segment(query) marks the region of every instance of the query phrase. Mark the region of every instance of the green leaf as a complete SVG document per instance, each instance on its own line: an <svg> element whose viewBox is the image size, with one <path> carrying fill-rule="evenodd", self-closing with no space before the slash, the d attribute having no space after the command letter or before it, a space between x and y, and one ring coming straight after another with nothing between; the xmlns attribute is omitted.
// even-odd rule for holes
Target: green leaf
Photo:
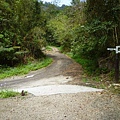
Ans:
<svg viewBox="0 0 120 120"><path fill-rule="evenodd" d="M0 34L0 38L3 38L5 36L2 34Z"/></svg>

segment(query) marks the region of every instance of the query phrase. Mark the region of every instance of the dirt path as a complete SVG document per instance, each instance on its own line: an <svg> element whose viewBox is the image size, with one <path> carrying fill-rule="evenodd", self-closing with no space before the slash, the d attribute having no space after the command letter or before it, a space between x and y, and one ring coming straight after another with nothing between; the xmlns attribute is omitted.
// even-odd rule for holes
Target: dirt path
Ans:
<svg viewBox="0 0 120 120"><path fill-rule="evenodd" d="M69 84L72 85L80 85L80 81L82 76L82 69L80 65L74 62L69 58L62 54L55 48L54 47L52 52L47 52L47 55L53 58L55 60L54 61L50 66L40 70L36 71L34 71L25 76L15 78L7 79L0 81L1 87L19 89L29 89L36 88L33 90L37 91L42 92L46 90L46 88L51 87L47 92L51 92L52 88L56 86L56 88L52 91L58 91L59 92L51 95L39 95L37 96L31 95L22 98L20 97L5 99L0 99L0 120L54 120L120 120L120 96L118 96L108 93L104 92L82 92L78 91L76 92L71 92L72 88L74 90L77 88L70 87ZM67 84L70 88L66 89L67 92L63 92L63 93L59 90L60 86L65 87L61 89L65 89ZM81 90L80 86L76 86ZM91 91L93 90L89 88L87 88Z"/></svg>
<svg viewBox="0 0 120 120"><path fill-rule="evenodd" d="M21 79L15 79L9 80L9 79L1 81L0 83L2 88L10 88L20 92L23 90L27 91L37 96L42 95L49 95L61 93L75 93L80 92L97 91L101 91L101 90L93 88L80 86L73 86L72 83L74 83L76 75L78 77L79 81L80 81L82 73L82 69L80 65L76 63L71 59L65 55L60 53L57 48L53 47L51 48L54 50L50 51L47 51L46 53L49 57L53 58L53 63L47 67L43 69L36 71L31 72L25 76L20 78ZM71 85L68 84L71 83ZM73 68L70 68L71 67Z"/></svg>
<svg viewBox="0 0 120 120"><path fill-rule="evenodd" d="M49 57L53 58L54 61L53 62L51 65L45 68L35 71L30 72L30 73L25 76L19 77L13 77L10 79L11 78L5 79L2 81L0 81L1 86L0 87L15 88L17 88L28 86L33 83L35 83L33 84L34 86L36 82L41 82L41 84L40 83L36 84L37 86L40 85L52 84L48 81L50 80L47 80L47 84L44 79L55 78L58 76L63 76L63 74L68 67L69 66L74 63L73 62L73 61L67 57L63 54L59 53L59 51L55 48L52 49L54 50L46 53ZM59 81L54 80L53 82L57 82L55 83L56 85L58 81L58 85L59 84L62 84L60 83L65 82L63 79L63 81ZM66 83L70 77L65 76L67 77L63 78L66 79ZM43 82L44 80L44 84Z"/></svg>

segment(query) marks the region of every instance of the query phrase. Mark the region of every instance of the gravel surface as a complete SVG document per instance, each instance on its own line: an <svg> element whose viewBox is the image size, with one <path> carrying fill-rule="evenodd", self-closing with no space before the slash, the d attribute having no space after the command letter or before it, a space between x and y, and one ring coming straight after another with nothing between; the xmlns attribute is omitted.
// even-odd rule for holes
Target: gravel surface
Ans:
<svg viewBox="0 0 120 120"><path fill-rule="evenodd" d="M70 94L62 94L47 96L41 96L37 97L31 96L23 98L16 98L4 99L0 99L0 120L120 120L120 100L117 96L105 93L97 92L90 93L92 92L88 93L84 93Z"/></svg>
<svg viewBox="0 0 120 120"><path fill-rule="evenodd" d="M105 91L100 91L98 92L92 92L64 93L57 93L53 95L45 95L35 96L32 94L27 95L29 96L23 97L19 97L4 99L0 99L0 120L120 120L120 96L115 95ZM53 58L55 60L54 61L51 65L46 68L36 71L30 72L28 75L20 77L16 77L9 79L5 79L2 81L0 81L1 86L0 87L9 88L23 88L32 88L37 87L37 88L45 86L44 87L48 88L50 85L52 89L56 85L64 87L67 85L81 85L82 73L83 75L82 67L71 59L60 53L59 52L56 48L53 48L53 51L47 52L47 55Z"/></svg>

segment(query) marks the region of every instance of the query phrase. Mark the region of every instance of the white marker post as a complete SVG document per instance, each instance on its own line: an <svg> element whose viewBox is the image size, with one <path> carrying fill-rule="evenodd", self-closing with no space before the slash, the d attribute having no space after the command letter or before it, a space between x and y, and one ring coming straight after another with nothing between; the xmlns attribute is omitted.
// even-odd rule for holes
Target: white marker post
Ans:
<svg viewBox="0 0 120 120"><path fill-rule="evenodd" d="M116 53L115 67L115 81L118 82L119 82L119 54L117 53L120 53L120 46L116 46L116 48L107 48L107 50L112 51L114 50Z"/></svg>

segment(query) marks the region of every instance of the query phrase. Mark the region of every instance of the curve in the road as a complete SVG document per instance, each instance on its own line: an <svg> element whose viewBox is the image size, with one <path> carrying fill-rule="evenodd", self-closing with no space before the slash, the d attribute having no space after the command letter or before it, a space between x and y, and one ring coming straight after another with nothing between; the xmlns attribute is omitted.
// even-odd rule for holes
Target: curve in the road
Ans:
<svg viewBox="0 0 120 120"><path fill-rule="evenodd" d="M73 60L69 58L65 55L59 52L57 48L52 47L53 51L49 51L51 52L47 53L46 52L47 56L51 57L54 61L50 66L46 67L46 68L31 72L25 77L20 79L7 80L0 81L1 88L11 88L15 90L21 92L19 91L25 90L37 96L40 95L47 95L63 93L74 93L86 91L86 92L95 91L101 91L101 89L97 89L93 88L74 85L67 85L65 84L69 81L72 81L72 78L69 76L65 76L62 74L69 66L69 65L73 64Z"/></svg>

